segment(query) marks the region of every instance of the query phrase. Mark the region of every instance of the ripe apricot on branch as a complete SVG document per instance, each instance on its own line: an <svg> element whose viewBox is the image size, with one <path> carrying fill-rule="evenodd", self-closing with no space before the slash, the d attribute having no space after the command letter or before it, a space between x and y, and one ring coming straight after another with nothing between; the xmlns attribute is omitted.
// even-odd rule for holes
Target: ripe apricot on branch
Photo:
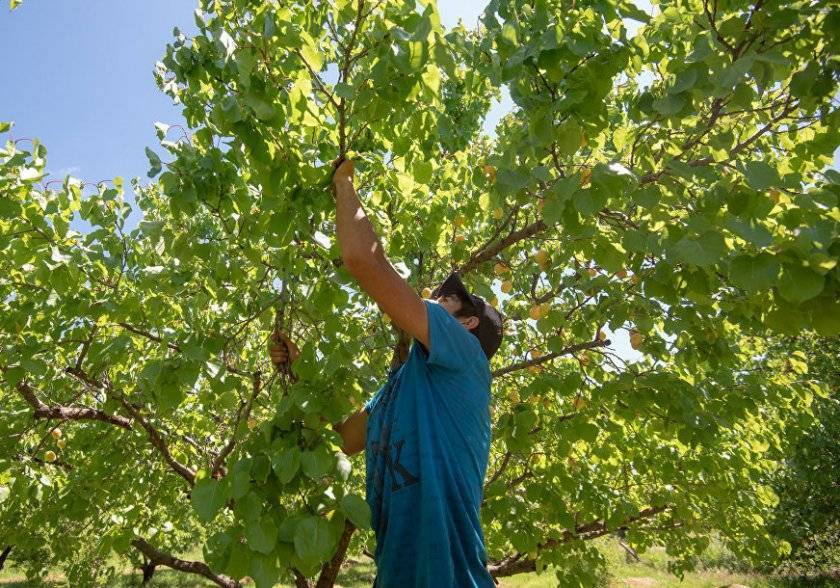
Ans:
<svg viewBox="0 0 840 588"><path fill-rule="evenodd" d="M547 263L548 259L548 253L544 249L540 249L534 254L534 258L537 263L541 266L543 266Z"/></svg>
<svg viewBox="0 0 840 588"><path fill-rule="evenodd" d="M66 445L66 440L62 438L63 439L59 439L56 441L56 445L61 449L64 449Z"/></svg>
<svg viewBox="0 0 840 588"><path fill-rule="evenodd" d="M56 428L51 431L51 434L54 439L58 439L62 436L62 432L60 428Z"/></svg>
<svg viewBox="0 0 840 588"><path fill-rule="evenodd" d="M496 178L496 169L493 165L485 164L483 166L483 171L486 177L492 182L494 182Z"/></svg>
<svg viewBox="0 0 840 588"><path fill-rule="evenodd" d="M253 418L249 418L247 422L247 427L248 425L249 430L253 430L257 425L257 421Z"/></svg>
<svg viewBox="0 0 840 588"><path fill-rule="evenodd" d="M505 280L501 285L501 291L505 293L509 293L512 290L513 286L512 282L509 280Z"/></svg>
<svg viewBox="0 0 840 588"><path fill-rule="evenodd" d="M44 460L47 462L54 462L57 458L56 453L51 450L49 450L45 452L44 456Z"/></svg>
<svg viewBox="0 0 840 588"><path fill-rule="evenodd" d="M641 346L644 340L644 336L635 328L630 330L630 342L631 346L634 350L638 350Z"/></svg>
<svg viewBox="0 0 840 588"><path fill-rule="evenodd" d="M494 266L494 273L497 275L501 275L510 271L510 268L509 268L505 265L499 262L497 262Z"/></svg>
<svg viewBox="0 0 840 588"><path fill-rule="evenodd" d="M426 299L430 298L432 294L432 289L428 287L424 287L422 291L421 296Z"/></svg>

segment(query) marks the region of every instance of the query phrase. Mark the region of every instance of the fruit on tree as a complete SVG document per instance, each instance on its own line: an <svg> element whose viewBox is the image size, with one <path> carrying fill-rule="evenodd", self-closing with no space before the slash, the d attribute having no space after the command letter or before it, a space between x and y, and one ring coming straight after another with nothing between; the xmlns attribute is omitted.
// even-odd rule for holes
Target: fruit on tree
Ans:
<svg viewBox="0 0 840 588"><path fill-rule="evenodd" d="M512 290L513 286L512 281L508 280L505 280L501 285L501 291L505 293L509 293Z"/></svg>
<svg viewBox="0 0 840 588"><path fill-rule="evenodd" d="M644 340L644 336L636 329L634 328L630 330L630 342L631 346L634 350L638 350L641 346Z"/></svg>
<svg viewBox="0 0 840 588"><path fill-rule="evenodd" d="M497 275L501 275L505 273L510 271L510 270L505 264L498 262L494 265L494 273Z"/></svg>
<svg viewBox="0 0 840 588"><path fill-rule="evenodd" d="M529 310L529 315L531 319L535 320L539 320L542 316L542 309L540 305L536 304L531 306Z"/></svg>
<svg viewBox="0 0 840 588"><path fill-rule="evenodd" d="M502 218L504 213L502 207L498 207L494 209L492 214L494 219L499 220L503 219Z"/></svg>
<svg viewBox="0 0 840 588"><path fill-rule="evenodd" d="M496 177L496 168L489 164L483 164L483 171L486 177L491 181L495 181Z"/></svg>
<svg viewBox="0 0 840 588"><path fill-rule="evenodd" d="M427 299L431 297L432 293L432 292L431 288L427 287L423 288L421 295L422 297Z"/></svg>
<svg viewBox="0 0 840 588"><path fill-rule="evenodd" d="M62 432L60 428L56 428L51 431L51 434L54 439L58 439L62 436Z"/></svg>
<svg viewBox="0 0 840 588"><path fill-rule="evenodd" d="M44 456L44 460L47 462L54 462L57 458L56 453L51 450L49 450L45 452Z"/></svg>
<svg viewBox="0 0 840 588"><path fill-rule="evenodd" d="M247 422L247 425L250 430L253 430L257 425L257 420L253 418L249 418Z"/></svg>
<svg viewBox="0 0 840 588"><path fill-rule="evenodd" d="M56 443L56 444L60 449L64 449L66 445L66 440L64 439L58 439Z"/></svg>
<svg viewBox="0 0 840 588"><path fill-rule="evenodd" d="M540 249L534 254L534 258L537 263L541 266L543 266L547 263L548 259L548 253L544 249Z"/></svg>

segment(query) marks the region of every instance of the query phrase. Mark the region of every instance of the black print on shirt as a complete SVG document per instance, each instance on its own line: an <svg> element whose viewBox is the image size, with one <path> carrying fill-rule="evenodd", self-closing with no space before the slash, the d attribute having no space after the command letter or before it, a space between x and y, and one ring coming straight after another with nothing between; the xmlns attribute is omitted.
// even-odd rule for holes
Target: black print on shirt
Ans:
<svg viewBox="0 0 840 588"><path fill-rule="evenodd" d="M404 438L391 444L389 441L390 435L390 427L384 426L382 432L381 441L372 443L372 451L377 455L383 455L385 466L392 477L391 490L393 492L412 485L419 482L419 478L406 469L400 461L405 442ZM380 492L384 481L383 478L384 472L380 469L376 473L375 482L375 486ZM399 483L398 477L402 480L402 484Z"/></svg>

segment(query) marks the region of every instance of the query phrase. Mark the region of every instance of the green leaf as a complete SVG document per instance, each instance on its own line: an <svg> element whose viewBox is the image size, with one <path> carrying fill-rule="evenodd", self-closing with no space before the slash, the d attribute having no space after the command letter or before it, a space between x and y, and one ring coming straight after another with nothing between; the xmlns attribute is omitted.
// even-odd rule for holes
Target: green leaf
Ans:
<svg viewBox="0 0 840 588"><path fill-rule="evenodd" d="M146 146L145 151L151 167L147 174L151 178L155 177L161 171L162 167L162 163L160 159L156 153Z"/></svg>
<svg viewBox="0 0 840 588"><path fill-rule="evenodd" d="M371 520L371 515L369 506L364 499L354 494L347 494L341 500L341 509L353 523L357 527L362 530L370 528Z"/></svg>
<svg viewBox="0 0 840 588"><path fill-rule="evenodd" d="M273 588L279 578L280 572L275 554L269 555L257 553L251 554L250 571L250 575L255 581L256 588Z"/></svg>
<svg viewBox="0 0 840 588"><path fill-rule="evenodd" d="M300 50L301 54L309 66L317 73L323 68L323 58L321 52L311 45L306 43Z"/></svg>
<svg viewBox="0 0 840 588"><path fill-rule="evenodd" d="M664 116L669 116L677 113L682 110L686 103L685 99L680 96L670 95L670 94L654 101L653 104L654 111L655 110Z"/></svg>
<svg viewBox="0 0 840 588"><path fill-rule="evenodd" d="M570 156L577 152L580 147L581 135L581 130L580 125L576 119L570 118L560 126L555 135L555 140L558 151L562 156Z"/></svg>
<svg viewBox="0 0 840 588"><path fill-rule="evenodd" d="M732 283L749 292L761 291L771 288L776 282L780 267L779 263L774 256L768 253L762 253L757 256L739 255L732 260L729 273Z"/></svg>
<svg viewBox="0 0 840 588"><path fill-rule="evenodd" d="M781 181L776 170L765 162L756 161L747 163L745 167L744 172L748 185L756 190L764 190L770 187L779 185Z"/></svg>
<svg viewBox="0 0 840 588"><path fill-rule="evenodd" d="M253 491L249 491L241 498L236 500L234 508L234 513L239 521L247 521L256 520L263 515L263 502L259 495Z"/></svg>
<svg viewBox="0 0 840 588"><path fill-rule="evenodd" d="M598 264L610 272L617 272L624 268L626 260L626 253L620 245L606 241L602 241L597 244L594 254L594 257Z"/></svg>
<svg viewBox="0 0 840 588"><path fill-rule="evenodd" d="M245 543L236 540L231 544L230 556L226 566L223 570L224 573L235 578L241 578L249 574L250 570L252 556L252 552Z"/></svg>
<svg viewBox="0 0 840 588"><path fill-rule="evenodd" d="M824 337L835 337L840 335L840 301L831 299L826 297L823 297L813 302L812 317L813 326L817 333Z"/></svg>
<svg viewBox="0 0 840 588"><path fill-rule="evenodd" d="M12 127L14 122L0 121L0 133L9 131Z"/></svg>
<svg viewBox="0 0 840 588"><path fill-rule="evenodd" d="M238 460L233 466L231 472L231 494L234 499L238 500L246 495L250 488L250 468L251 462L249 458Z"/></svg>
<svg viewBox="0 0 840 588"><path fill-rule="evenodd" d="M432 165L430 162L422 160L418 160L413 163L412 170L415 181L422 184L426 184L431 180L433 171Z"/></svg>
<svg viewBox="0 0 840 588"><path fill-rule="evenodd" d="M252 520L247 523L244 533L249 545L252 550L267 554L272 552L277 540L277 527L274 519L270 516L264 516L257 520Z"/></svg>
<svg viewBox="0 0 840 588"><path fill-rule="evenodd" d="M310 563L324 561L329 557L333 548L333 541L327 521L317 516L308 516L296 525L294 533L294 542L296 554L303 560Z"/></svg>
<svg viewBox="0 0 840 588"><path fill-rule="evenodd" d="M825 277L803 266L794 264L784 264L782 268L782 273L778 281L778 289L781 296L786 300L793 303L800 303L815 297L822 292L825 282Z"/></svg>
<svg viewBox="0 0 840 588"><path fill-rule="evenodd" d="M272 467L280 482L287 485L295 476L301 464L301 451L296 447L292 447L283 450L272 455Z"/></svg>
<svg viewBox="0 0 840 588"><path fill-rule="evenodd" d="M712 265L719 261L726 251L726 245L721 235L715 231L708 231L696 239L686 237L677 242L673 248L673 252L679 261L703 267Z"/></svg>
<svg viewBox="0 0 840 588"><path fill-rule="evenodd" d="M205 478L196 483L191 492L191 502L200 520L206 523L212 521L216 514L224 505L229 497L228 485L226 481L221 481L211 478Z"/></svg>
<svg viewBox="0 0 840 588"><path fill-rule="evenodd" d="M312 479L317 479L331 472L335 463L335 457L326 446L322 445L312 451L303 451L300 455L300 463L305 474Z"/></svg>

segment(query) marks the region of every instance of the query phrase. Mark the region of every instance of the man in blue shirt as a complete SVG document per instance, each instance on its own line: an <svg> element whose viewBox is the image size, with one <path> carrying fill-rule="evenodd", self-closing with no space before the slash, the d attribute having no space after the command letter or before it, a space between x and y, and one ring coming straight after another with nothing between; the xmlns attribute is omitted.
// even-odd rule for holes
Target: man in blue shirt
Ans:
<svg viewBox="0 0 840 588"><path fill-rule="evenodd" d="M495 583L486 568L487 562L479 513L491 441L489 360L498 349L502 338L502 318L490 304L468 292L455 271L432 294L432 300L424 300L397 274L387 257L354 191L352 160L339 164L333 178L336 193L338 242L346 269L400 329L408 333L414 340L406 362L391 369L386 383L365 403L365 407L336 427L344 441L344 452L351 455L366 449L366 498L372 512L372 526L376 535L376 588L443 587L492 587ZM286 356L272 355L275 361Z"/></svg>

